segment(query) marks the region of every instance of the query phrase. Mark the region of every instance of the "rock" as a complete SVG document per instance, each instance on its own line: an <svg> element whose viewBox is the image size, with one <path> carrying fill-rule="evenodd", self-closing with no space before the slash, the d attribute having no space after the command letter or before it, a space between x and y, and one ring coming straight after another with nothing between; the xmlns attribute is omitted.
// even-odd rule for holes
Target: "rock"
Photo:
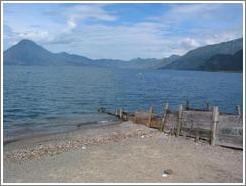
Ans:
<svg viewBox="0 0 246 186"><path fill-rule="evenodd" d="M166 169L164 172L167 174L171 175L172 173L173 175L173 170L171 169Z"/></svg>
<svg viewBox="0 0 246 186"><path fill-rule="evenodd" d="M162 177L166 177L174 173L173 172L171 169L167 169L163 171Z"/></svg>

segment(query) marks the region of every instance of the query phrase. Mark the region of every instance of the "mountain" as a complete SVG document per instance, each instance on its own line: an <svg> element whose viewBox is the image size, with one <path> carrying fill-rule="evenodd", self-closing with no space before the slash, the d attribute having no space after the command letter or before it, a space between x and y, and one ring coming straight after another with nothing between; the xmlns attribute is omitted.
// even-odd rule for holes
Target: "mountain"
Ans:
<svg viewBox="0 0 246 186"><path fill-rule="evenodd" d="M32 41L26 39L19 42L19 43L4 51L3 60L4 58L4 64L9 65L40 65L44 66L49 65L66 65L70 64L75 65L88 65L91 61L93 61L88 58L82 56L74 55L69 54L64 52L55 54L50 52L44 48L42 46L38 45Z"/></svg>
<svg viewBox="0 0 246 186"><path fill-rule="evenodd" d="M62 52L54 55L56 55L56 60L61 61L65 64L68 65L89 65L94 61L86 57L73 54L69 54L65 52Z"/></svg>
<svg viewBox="0 0 246 186"><path fill-rule="evenodd" d="M172 55L166 58L161 59L160 61L156 66L157 69L162 69L166 67L166 66L170 64L176 60L177 60L182 56L176 55Z"/></svg>
<svg viewBox="0 0 246 186"><path fill-rule="evenodd" d="M138 68L145 69L149 68L153 69L154 68L159 64L161 59L151 58L138 58L140 57L133 59L129 61L128 60L128 65L132 68Z"/></svg>
<svg viewBox="0 0 246 186"><path fill-rule="evenodd" d="M72 54L69 54L65 52L57 53L52 53L41 46L29 40L25 39L15 45L6 50L3 57L5 65L40 65L44 66L51 65L49 66L72 65L88 65L101 67L124 68L141 68L145 67L150 64L151 65L156 65L151 63L158 60L156 59L143 59L139 58L128 61L113 59L97 59L93 60L86 57Z"/></svg>
<svg viewBox="0 0 246 186"><path fill-rule="evenodd" d="M154 58L146 59L138 58L127 61L123 60L113 59L90 59L86 57L73 54L69 54L65 52L57 53L52 53L41 46L37 44L32 41L26 39L21 41L15 45L6 50L3 57L5 65L40 65L44 66L51 65L49 66L71 65L82 66L86 65L102 67L123 68L137 68L135 69L144 68L151 68L155 66L160 61Z"/></svg>
<svg viewBox="0 0 246 186"><path fill-rule="evenodd" d="M240 38L238 39L226 42L218 43L220 44L209 45L192 50L188 52L187 53L176 60L169 64L164 67L166 69L189 70L201 70L202 68L209 59L215 55L222 54L232 55L243 48L243 40L244 39Z"/></svg>
<svg viewBox="0 0 246 186"><path fill-rule="evenodd" d="M33 42L29 40L22 40L17 44L6 50L4 53L3 60L4 58L4 64L12 65L11 64L23 65L36 64L34 65L40 64L38 65L45 63L52 63L54 62L53 58L54 54L50 53L49 51L45 49Z"/></svg>
<svg viewBox="0 0 246 186"><path fill-rule="evenodd" d="M160 61L159 59L153 58L136 58L128 61L124 60L110 59L99 59L93 60L93 64L102 67L110 67L114 68L129 69L143 69L150 68L154 69L156 66Z"/></svg>
<svg viewBox="0 0 246 186"><path fill-rule="evenodd" d="M230 41L212 45L201 47L188 52L184 56L173 55L169 57L161 59L151 58L144 59L142 58L136 58L128 61L124 60L112 59L90 59L86 57L78 55L66 53L66 52L57 53L53 53L32 41L26 39L21 41L15 45L4 51L3 58L5 65L36 65L49 66L47 65L55 66L68 65L79 66L83 66L87 65L91 66L117 68L146 69L165 69L188 70L201 70L216 71L220 70L237 71L242 71L242 67L243 61L242 57L243 39L242 38Z"/></svg>
<svg viewBox="0 0 246 186"><path fill-rule="evenodd" d="M243 51L242 49L232 55L226 54L218 54L213 56L202 65L198 68L201 70L210 71L243 71Z"/></svg>

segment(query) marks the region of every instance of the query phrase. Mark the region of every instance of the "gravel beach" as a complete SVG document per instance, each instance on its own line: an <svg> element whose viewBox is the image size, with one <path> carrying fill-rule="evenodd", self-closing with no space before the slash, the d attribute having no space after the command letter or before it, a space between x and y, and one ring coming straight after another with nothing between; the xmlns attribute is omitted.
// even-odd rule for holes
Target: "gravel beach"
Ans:
<svg viewBox="0 0 246 186"><path fill-rule="evenodd" d="M121 123L104 126L82 127L75 131L65 133L49 135L42 135L11 142L4 145L3 168L3 183L10 183L85 183L89 182L96 183L102 182L123 183L135 183L139 182L154 183L237 183L243 182L243 151L230 149L217 146L211 146L206 143L195 143L193 139L188 139L181 137L168 136L154 129L128 122Z"/></svg>

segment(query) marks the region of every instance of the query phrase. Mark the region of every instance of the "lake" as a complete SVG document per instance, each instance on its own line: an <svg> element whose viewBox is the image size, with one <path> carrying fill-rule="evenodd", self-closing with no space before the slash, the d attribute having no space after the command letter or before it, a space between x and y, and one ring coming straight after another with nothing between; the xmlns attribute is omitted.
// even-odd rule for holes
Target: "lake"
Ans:
<svg viewBox="0 0 246 186"><path fill-rule="evenodd" d="M192 107L205 108L206 106L205 102L208 101L210 105L217 105L221 111L228 112L235 112L235 105L243 105L243 73L212 72L190 71L160 70L116 69L106 68L65 66L61 67L25 66L4 66L3 81L3 102L4 138L9 138L39 133L60 132L75 129L78 124L87 124L91 122L96 122L102 124L115 120L115 118L105 114L97 113L97 108L104 107L112 111L117 107L123 108L127 111L133 111L143 109L147 110L151 104L156 112L161 114L164 102L168 102L172 109L176 109L179 104L184 104L188 98Z"/></svg>

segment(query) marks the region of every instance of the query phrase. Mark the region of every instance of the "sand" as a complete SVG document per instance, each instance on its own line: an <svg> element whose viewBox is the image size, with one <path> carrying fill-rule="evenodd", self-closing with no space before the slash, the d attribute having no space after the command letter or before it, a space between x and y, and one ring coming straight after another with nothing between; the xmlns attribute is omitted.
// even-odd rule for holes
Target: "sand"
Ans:
<svg viewBox="0 0 246 186"><path fill-rule="evenodd" d="M24 139L4 145L3 179L4 183L59 183L63 182L68 183L85 183L89 182L96 183L100 182L121 183L134 183L138 182L157 183L224 183L239 183L243 182L243 151L230 149L217 146L211 146L206 143L195 143L193 139L181 137L168 136L154 129L128 122L106 126L82 127L76 131L58 134L40 136ZM163 174L163 170L169 170L168 174Z"/></svg>

